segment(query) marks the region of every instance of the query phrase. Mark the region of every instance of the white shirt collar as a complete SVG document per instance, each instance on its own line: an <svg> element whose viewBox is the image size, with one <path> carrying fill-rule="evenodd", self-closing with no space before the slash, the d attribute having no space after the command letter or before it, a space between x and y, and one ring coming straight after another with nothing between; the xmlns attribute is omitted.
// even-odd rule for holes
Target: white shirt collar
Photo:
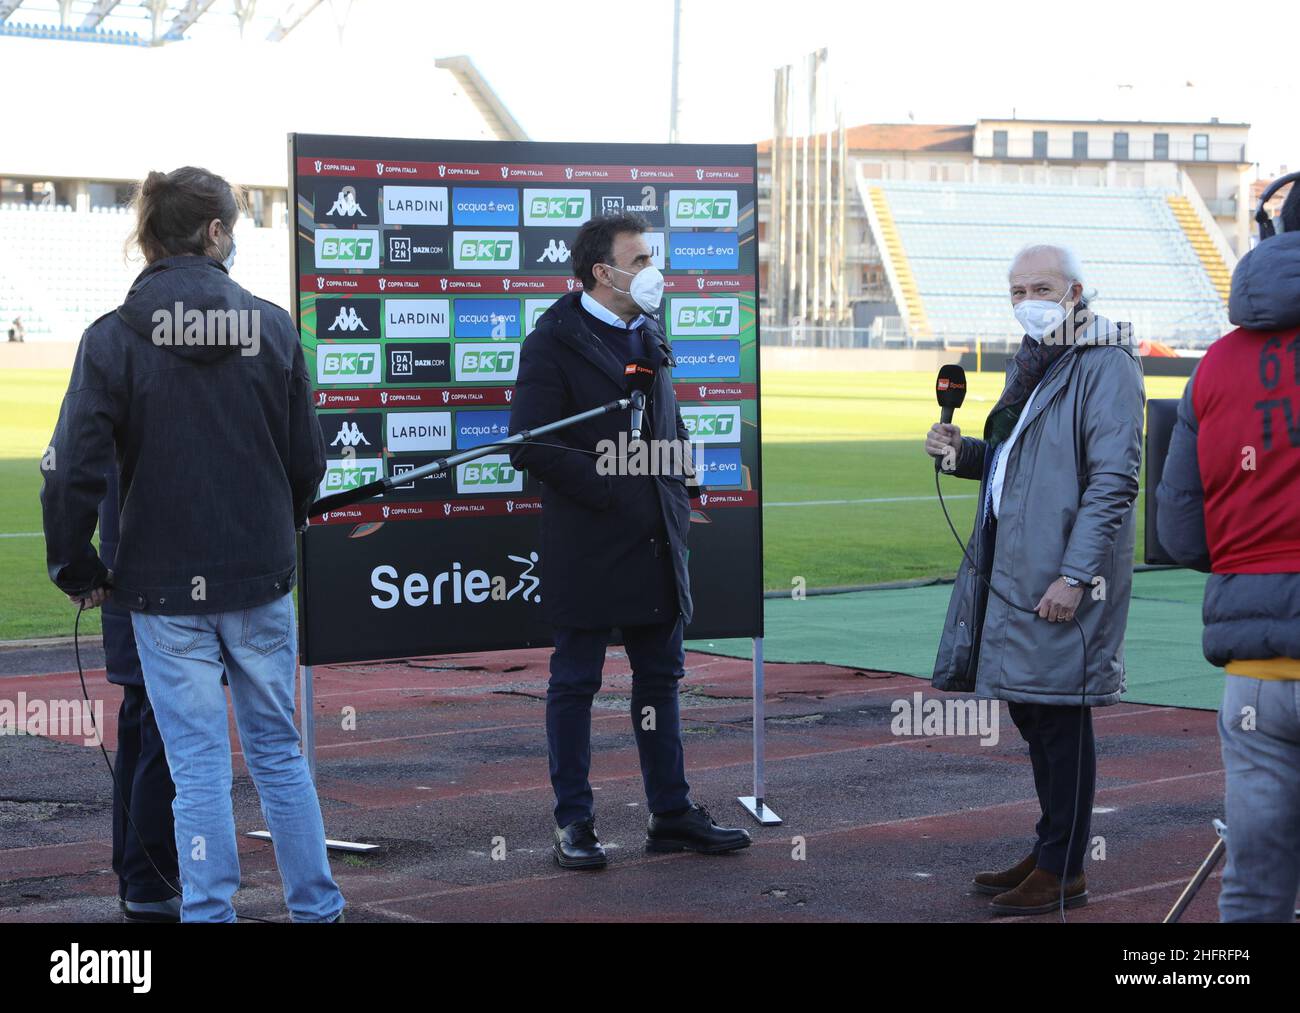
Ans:
<svg viewBox="0 0 1300 1013"><path fill-rule="evenodd" d="M625 323L622 319L596 300L588 292L582 291L580 301L583 308L593 316L609 325L628 330L635 329L645 322L645 315L641 314L629 323Z"/></svg>

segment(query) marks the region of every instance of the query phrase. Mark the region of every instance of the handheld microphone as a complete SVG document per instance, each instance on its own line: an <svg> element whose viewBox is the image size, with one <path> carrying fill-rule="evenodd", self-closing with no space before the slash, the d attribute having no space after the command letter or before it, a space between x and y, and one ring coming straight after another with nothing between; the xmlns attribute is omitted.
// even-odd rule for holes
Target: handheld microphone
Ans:
<svg viewBox="0 0 1300 1013"><path fill-rule="evenodd" d="M940 368L936 382L936 397L941 410L941 424L951 424L955 409L962 405L967 389L966 375L963 368L956 364L946 364ZM935 471L941 470L941 458L935 458Z"/></svg>
<svg viewBox="0 0 1300 1013"><path fill-rule="evenodd" d="M634 440L640 440L647 392L652 388L656 375L655 367L649 359L637 358L626 364L624 369L629 397L632 403L631 410L631 435Z"/></svg>

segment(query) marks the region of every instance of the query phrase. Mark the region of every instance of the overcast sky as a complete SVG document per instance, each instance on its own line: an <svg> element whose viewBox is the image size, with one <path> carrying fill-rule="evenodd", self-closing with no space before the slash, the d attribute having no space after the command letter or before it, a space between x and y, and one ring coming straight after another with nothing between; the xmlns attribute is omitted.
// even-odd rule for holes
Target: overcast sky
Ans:
<svg viewBox="0 0 1300 1013"><path fill-rule="evenodd" d="M1283 164L1300 169L1300 120L1295 60L1282 54L1300 41L1300 10L1292 3L1250 8L1263 27L1253 27L1229 5L1099 0L1086 4L895 2L828 0L682 0L681 140L695 142L751 142L771 135L773 69L828 45L839 97L847 122L972 122L979 116L1164 119L1243 121L1252 123L1252 156L1268 174ZM343 42L347 52L403 59L462 54L469 55L533 139L579 139L648 142L666 140L670 100L672 0L604 0L587 4L554 0L477 0L467 3L420 0L353 0ZM347 0L335 0L316 11L290 41L323 49L338 45L332 15L348 8ZM382 89L382 60L372 65L373 85ZM328 90L346 85L345 75L329 75Z"/></svg>

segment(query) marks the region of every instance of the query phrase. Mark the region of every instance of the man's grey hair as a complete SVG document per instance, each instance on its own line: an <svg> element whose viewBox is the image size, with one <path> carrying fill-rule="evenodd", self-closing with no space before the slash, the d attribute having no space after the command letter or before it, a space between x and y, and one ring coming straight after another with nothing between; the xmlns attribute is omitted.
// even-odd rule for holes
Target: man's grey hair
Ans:
<svg viewBox="0 0 1300 1013"><path fill-rule="evenodd" d="M1014 257L1008 271L1008 279L1018 262L1025 257L1051 253L1057 260L1060 272L1069 283L1078 282L1081 286L1081 295L1086 301L1095 295L1095 291L1089 290L1085 281L1081 262L1076 252L1068 246L1052 244L1030 244L1021 248Z"/></svg>

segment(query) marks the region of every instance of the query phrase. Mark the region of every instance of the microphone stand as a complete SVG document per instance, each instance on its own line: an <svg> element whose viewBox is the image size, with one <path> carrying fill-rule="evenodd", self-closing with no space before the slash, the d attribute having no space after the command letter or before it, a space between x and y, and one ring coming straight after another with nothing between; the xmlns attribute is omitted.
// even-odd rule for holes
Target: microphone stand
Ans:
<svg viewBox="0 0 1300 1013"><path fill-rule="evenodd" d="M326 496L312 504L308 511L308 517L314 517L391 491L395 487L488 455L504 447L522 444L531 439L610 413L629 409L633 402L629 396L531 430L523 430L508 438L465 451L434 461L427 465L399 475L380 479L350 490Z"/></svg>

